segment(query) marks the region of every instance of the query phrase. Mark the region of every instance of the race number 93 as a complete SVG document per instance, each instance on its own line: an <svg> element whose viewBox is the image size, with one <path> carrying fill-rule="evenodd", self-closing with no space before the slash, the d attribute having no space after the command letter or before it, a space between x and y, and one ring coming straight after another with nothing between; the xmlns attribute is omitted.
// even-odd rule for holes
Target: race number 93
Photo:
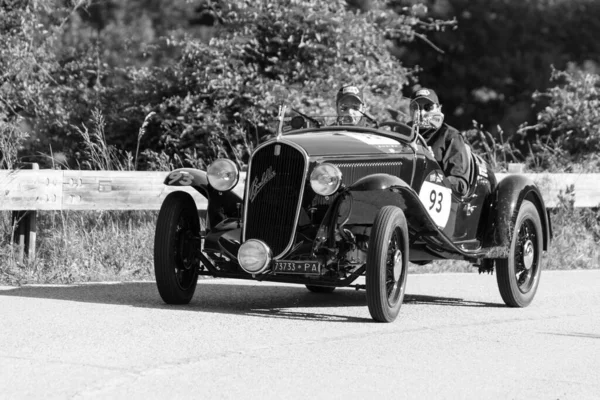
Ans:
<svg viewBox="0 0 600 400"><path fill-rule="evenodd" d="M168 176L168 185L178 184L184 186L191 185L193 181L192 177L188 172L182 171L172 171Z"/></svg>
<svg viewBox="0 0 600 400"><path fill-rule="evenodd" d="M451 189L445 187L434 183L425 181L423 184L419 193L419 198L430 216L439 228L445 228L449 218L451 205Z"/></svg>

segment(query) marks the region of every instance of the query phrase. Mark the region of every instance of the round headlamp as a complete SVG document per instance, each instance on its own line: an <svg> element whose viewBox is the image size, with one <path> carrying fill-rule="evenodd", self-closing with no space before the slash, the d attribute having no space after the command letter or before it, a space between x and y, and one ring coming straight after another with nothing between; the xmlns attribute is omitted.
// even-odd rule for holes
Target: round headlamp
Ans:
<svg viewBox="0 0 600 400"><path fill-rule="evenodd" d="M264 272L268 267L272 259L270 248L262 241L254 239L250 239L243 243L238 250L238 261L242 269L251 274L256 274Z"/></svg>
<svg viewBox="0 0 600 400"><path fill-rule="evenodd" d="M218 159L211 163L207 170L207 176L209 184L215 189L219 191L227 191L232 189L238 183L239 177L238 169L235 163L228 159Z"/></svg>
<svg viewBox="0 0 600 400"><path fill-rule="evenodd" d="M332 164L324 163L315 167L310 176L310 183L313 190L318 194L324 196L329 196L337 191L341 184L342 174L339 168Z"/></svg>

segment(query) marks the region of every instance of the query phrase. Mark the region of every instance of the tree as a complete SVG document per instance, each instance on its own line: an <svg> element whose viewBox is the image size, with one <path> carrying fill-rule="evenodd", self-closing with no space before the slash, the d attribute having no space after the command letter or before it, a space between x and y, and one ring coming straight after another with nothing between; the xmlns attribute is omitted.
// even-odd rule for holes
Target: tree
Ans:
<svg viewBox="0 0 600 400"><path fill-rule="evenodd" d="M303 111L333 114L335 93L341 84L353 82L364 88L372 113L380 119L389 118L387 108L398 109L402 102L401 91L412 71L402 66L391 53L391 39L412 40L418 6L405 9L401 18L379 1L352 3L340 0L328 3L311 0L211 1L201 5L187 1L174 4L165 0L130 0L123 2L88 2L83 0L68 8L59 0L51 2L29 1L16 11L16 28L1 33L0 40L8 44L2 59L11 83L2 110L20 107L11 113L26 116L31 122L30 152L64 151L70 166L83 165L88 152L82 151L81 132L96 121L102 121L102 127L90 127L91 131L105 132L105 139L119 149L133 151L137 146L139 128L146 115L153 111L157 114L147 125L142 141L148 167L159 168L183 165L202 167L216 157L236 154L233 149L242 145L251 150L260 137L270 132L269 122L277 112L271 92L276 83L293 89L293 106ZM200 21L210 26L210 35L196 29Z"/></svg>
<svg viewBox="0 0 600 400"><path fill-rule="evenodd" d="M419 0L419 2L432 5L424 18L457 18L457 28L447 32L437 32L434 28L422 27L421 31L430 31L428 36L443 52L436 51L421 41L399 44L402 50L401 60L409 67L419 66L422 70L416 75L422 85L438 88L440 97L443 103L447 121L461 129L468 129L474 119L497 135L496 125L500 126L511 137L523 122L535 123L536 109L532 108L532 95L536 90L543 91L548 88L552 65L561 70L566 68L569 61L581 65L587 60L600 64L600 42L596 39L600 33L600 2L587 0ZM413 3L417 0L402 0L394 2L398 8Z"/></svg>

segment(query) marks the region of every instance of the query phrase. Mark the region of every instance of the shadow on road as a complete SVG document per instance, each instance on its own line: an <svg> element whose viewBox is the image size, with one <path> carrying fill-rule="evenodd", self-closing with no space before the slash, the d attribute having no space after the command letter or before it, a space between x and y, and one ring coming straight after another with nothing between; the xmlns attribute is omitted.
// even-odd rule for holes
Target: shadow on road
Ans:
<svg viewBox="0 0 600 400"><path fill-rule="evenodd" d="M284 285L228 284L200 280L195 295L190 304L173 306L165 304L160 297L154 282L93 283L66 285L34 285L0 290L0 298L7 296L60 300L104 304L125 305L134 307L251 315L260 317L343 322L371 322L372 319L305 311L306 308L367 307L365 292L343 288L329 294L311 293L304 286ZM404 301L404 305L421 304L467 307L505 307L495 303L471 302L458 298L453 298L406 294Z"/></svg>
<svg viewBox="0 0 600 400"><path fill-rule="evenodd" d="M447 306L470 307L477 307L500 308L507 308L504 304L470 301L460 298L454 298L433 296L421 295L412 295L406 294L405 296L404 303L421 304L440 305Z"/></svg>

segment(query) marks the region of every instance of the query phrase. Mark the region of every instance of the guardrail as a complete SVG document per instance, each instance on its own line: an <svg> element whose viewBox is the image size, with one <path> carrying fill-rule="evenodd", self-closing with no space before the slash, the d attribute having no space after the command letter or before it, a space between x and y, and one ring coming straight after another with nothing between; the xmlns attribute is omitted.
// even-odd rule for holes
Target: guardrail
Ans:
<svg viewBox="0 0 600 400"><path fill-rule="evenodd" d="M0 170L0 210L13 211L13 222L18 226L19 260L26 252L31 259L35 254L35 247L37 218L36 211L53 210L158 210L166 196L173 191L182 190L191 194L195 201L199 210L206 210L207 200L191 187L170 187L163 184L168 172L108 171L44 170L38 170L34 164L32 169ZM574 207L598 207L600 202L600 173L588 174L523 174L533 179L540 189L548 208L554 207L559 203L558 194L573 184ZM243 184L242 178L235 190L242 194ZM499 180L510 174L495 174Z"/></svg>

